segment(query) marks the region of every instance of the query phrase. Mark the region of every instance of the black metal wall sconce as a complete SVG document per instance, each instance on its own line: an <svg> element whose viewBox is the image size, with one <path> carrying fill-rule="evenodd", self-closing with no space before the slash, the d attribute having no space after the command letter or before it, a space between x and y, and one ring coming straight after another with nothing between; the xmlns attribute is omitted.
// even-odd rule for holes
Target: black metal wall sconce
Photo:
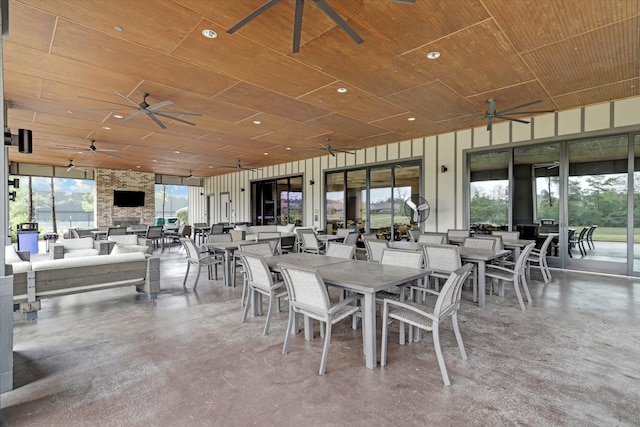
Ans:
<svg viewBox="0 0 640 427"><path fill-rule="evenodd" d="M8 130L5 130L4 135L4 146L18 146L20 153L28 154L32 154L32 131L25 129L19 129L19 133L17 135L13 134Z"/></svg>
<svg viewBox="0 0 640 427"><path fill-rule="evenodd" d="M241 193L242 192L245 192L245 188L240 188Z"/></svg>
<svg viewBox="0 0 640 427"><path fill-rule="evenodd" d="M314 180L310 180L309 183L309 185L313 186L315 183L315 181Z"/></svg>
<svg viewBox="0 0 640 427"><path fill-rule="evenodd" d="M447 166L443 165L441 165L441 173L446 173L448 170Z"/></svg>

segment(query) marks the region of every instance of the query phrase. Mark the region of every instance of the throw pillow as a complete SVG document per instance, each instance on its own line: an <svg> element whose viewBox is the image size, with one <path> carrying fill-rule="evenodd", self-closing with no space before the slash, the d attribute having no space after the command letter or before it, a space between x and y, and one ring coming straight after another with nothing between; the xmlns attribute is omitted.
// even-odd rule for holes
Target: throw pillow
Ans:
<svg viewBox="0 0 640 427"><path fill-rule="evenodd" d="M116 244L113 249L112 248L111 254L120 254L138 252L146 252L147 248L146 246L123 246Z"/></svg>

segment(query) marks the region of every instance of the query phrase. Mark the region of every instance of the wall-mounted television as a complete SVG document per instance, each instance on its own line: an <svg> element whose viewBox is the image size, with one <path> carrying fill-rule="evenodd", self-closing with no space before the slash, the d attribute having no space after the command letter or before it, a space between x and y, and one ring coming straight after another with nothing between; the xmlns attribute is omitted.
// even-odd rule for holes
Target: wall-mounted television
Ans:
<svg viewBox="0 0 640 427"><path fill-rule="evenodd" d="M139 207L145 205L145 191L136 191L114 190L113 194L114 196L114 205L120 207Z"/></svg>

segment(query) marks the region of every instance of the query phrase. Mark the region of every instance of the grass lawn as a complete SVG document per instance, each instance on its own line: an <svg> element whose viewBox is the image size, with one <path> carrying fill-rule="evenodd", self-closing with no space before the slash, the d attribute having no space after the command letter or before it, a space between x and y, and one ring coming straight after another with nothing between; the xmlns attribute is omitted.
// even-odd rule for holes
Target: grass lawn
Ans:
<svg viewBox="0 0 640 427"><path fill-rule="evenodd" d="M594 241L624 242L628 241L627 240L627 232L626 228L618 227L597 227L592 236ZM634 228L634 243L640 243L640 228ZM576 235L582 228L578 226L569 226L576 229Z"/></svg>

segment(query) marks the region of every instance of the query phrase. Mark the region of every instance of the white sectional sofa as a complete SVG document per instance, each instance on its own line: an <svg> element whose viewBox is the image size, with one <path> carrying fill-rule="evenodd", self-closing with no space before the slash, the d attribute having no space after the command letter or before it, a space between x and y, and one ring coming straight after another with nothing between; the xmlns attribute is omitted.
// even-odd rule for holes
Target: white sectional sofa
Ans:
<svg viewBox="0 0 640 427"><path fill-rule="evenodd" d="M289 224L287 225L272 225L250 226L237 226L235 230L245 231L245 240L255 240L260 232L281 232L281 238L290 237L295 237L295 224Z"/></svg>
<svg viewBox="0 0 640 427"><path fill-rule="evenodd" d="M50 246L50 259L56 259L102 255L106 255L110 253L115 243L115 242L107 240L95 240L91 237L82 237L75 239L62 239Z"/></svg>
<svg viewBox="0 0 640 427"><path fill-rule="evenodd" d="M9 275L16 273L24 272L30 270L31 263L30 262L30 251L17 251L13 245L5 246L5 263L8 268L6 268L6 274Z"/></svg>
<svg viewBox="0 0 640 427"><path fill-rule="evenodd" d="M148 257L142 252L79 257L31 262L28 270L18 273L14 272L14 310L20 310L29 319L37 319L37 312L41 307L41 299L124 286L135 286L137 291L147 293L150 300L155 300L160 290L160 257Z"/></svg>

